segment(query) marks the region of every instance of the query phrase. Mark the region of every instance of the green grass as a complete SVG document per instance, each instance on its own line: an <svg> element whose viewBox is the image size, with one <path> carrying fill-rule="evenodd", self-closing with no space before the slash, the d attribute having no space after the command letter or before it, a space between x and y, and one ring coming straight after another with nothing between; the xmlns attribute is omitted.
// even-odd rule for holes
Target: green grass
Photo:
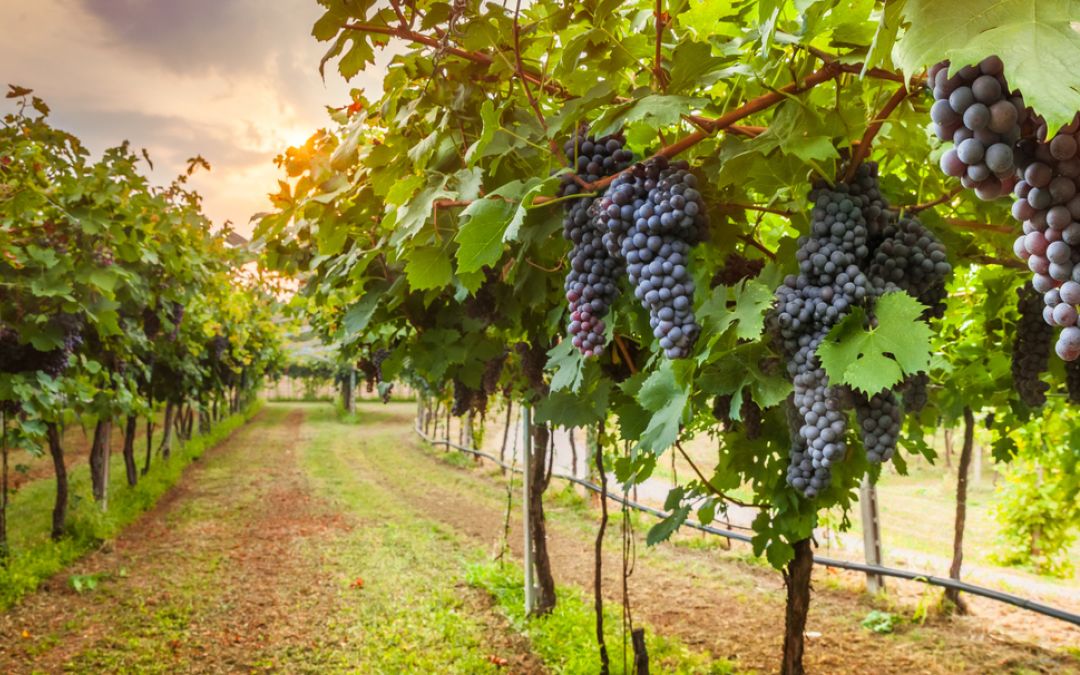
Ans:
<svg viewBox="0 0 1080 675"><path fill-rule="evenodd" d="M521 566L494 562L482 562L470 566L468 573L469 583L491 594L502 611L517 629L527 634L534 650L544 661L546 666L554 673L591 673L599 670L599 652L595 635L595 614L591 598L587 598L582 590L570 587L558 587L556 608L548 617L525 618L523 577ZM660 636L645 626L647 650L653 672L674 673L705 673L726 674L736 672L733 663L723 659L713 659L709 654L694 652L679 640ZM616 674L633 671L633 649L627 648L627 669L623 660L623 629L620 615L607 603L604 613L605 639L610 659L611 673Z"/></svg>
<svg viewBox="0 0 1080 675"><path fill-rule="evenodd" d="M599 666L591 601L577 588L560 588L557 609L551 617L525 620L520 565L491 563L485 551L442 524L425 519L398 497L395 481L385 484L364 480L365 475L387 477L376 467L400 436L400 427L382 432L372 429L359 443L341 430L336 411L312 410L307 422L317 431L303 458L304 468L325 493L361 521L335 561L335 567L349 569L365 581L363 591L348 587L353 578L343 574L341 596L347 612L337 620L348 624L346 639L352 651L323 662L326 667L355 669L364 672L494 672L489 659L492 647L485 647L483 627L464 601L463 585L492 596L512 629L526 635L547 668L556 673L595 673ZM681 642L649 634L648 647L654 672L677 673L734 673L731 663L691 650ZM587 509L587 501L568 487L552 491L551 509L579 513ZM607 616L613 673L623 673L620 622L615 613ZM441 462L475 469L470 456L438 450L431 451ZM415 471L439 470L437 465L415 467ZM370 409L359 412L360 417L378 414Z"/></svg>
<svg viewBox="0 0 1080 675"><path fill-rule="evenodd" d="M108 512L103 514L92 498L89 466L85 462L71 469L69 476L69 506L66 537L57 542L50 540L51 516L55 495L55 482L50 479L33 481L11 497L8 515L11 553L5 566L0 567L0 610L6 609L47 579L104 541L114 537L126 526L151 507L179 478L185 467L209 448L223 440L258 411L260 402L245 411L224 419L208 434L194 437L185 443L176 442L170 460L166 463L157 458L147 476L141 476L136 488L127 487L122 454L112 453L109 473Z"/></svg>
<svg viewBox="0 0 1080 675"><path fill-rule="evenodd" d="M331 630L334 637L314 660L321 669L336 671L476 673L499 672L490 659L484 624L472 614L461 591L465 566L483 554L474 547L463 545L450 529L418 517L393 492L363 478L354 460L366 453L387 451L395 443L392 434L368 436L358 446L355 436L344 432L330 408L311 410L308 422L315 432L300 461L319 492L361 521L344 542L334 546L332 569L338 578L340 607ZM357 579L363 579L363 589L354 588Z"/></svg>

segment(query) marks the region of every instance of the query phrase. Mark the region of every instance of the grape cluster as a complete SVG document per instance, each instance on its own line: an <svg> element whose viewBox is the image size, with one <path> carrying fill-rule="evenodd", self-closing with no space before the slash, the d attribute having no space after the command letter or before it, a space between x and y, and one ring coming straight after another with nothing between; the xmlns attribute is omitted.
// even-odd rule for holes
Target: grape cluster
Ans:
<svg viewBox="0 0 1080 675"><path fill-rule="evenodd" d="M726 431L735 433L742 428L747 439L752 440L759 438L762 430L763 412L761 408L753 399L748 390L743 389L741 396L740 419L736 420L731 416L730 411L734 396L730 394L718 395L714 398L712 411L714 418L723 423Z"/></svg>
<svg viewBox="0 0 1080 675"><path fill-rule="evenodd" d="M1053 328L1043 320L1043 298L1028 283L1017 289L1019 318L1016 327L1015 339L1013 345L1011 370L1016 391L1023 402L1032 407L1041 407L1046 401L1046 395L1049 385L1040 379L1040 375L1047 370L1053 338Z"/></svg>
<svg viewBox="0 0 1080 675"><path fill-rule="evenodd" d="M458 378L454 378L453 383L453 403L451 409L452 416L460 417L471 411L482 414L486 411L487 397L480 390L471 388L465 384Z"/></svg>
<svg viewBox="0 0 1080 675"><path fill-rule="evenodd" d="M1080 330L1076 308L1080 305L1080 198L1080 155L1077 150L1080 140L1075 123L1064 129L1048 143L1044 142L1033 143L1033 161L1024 168L1022 178L1015 187L1016 200L1012 209L1013 216L1023 222L1023 233L1014 241L1014 252L1027 263L1033 274L1032 285L1043 297L1042 317L1048 325L1062 328L1055 347L1058 356L1066 361L1073 361L1080 357Z"/></svg>
<svg viewBox="0 0 1080 675"><path fill-rule="evenodd" d="M871 295L869 280L857 264L868 257L868 228L863 209L870 205L866 195L852 194L850 185L840 184L834 187L818 184L809 196L814 203L809 234L799 239L796 256L799 266L799 275L789 275L778 289L775 321L794 387L791 405L793 418L788 483L808 497L814 497L830 483L832 464L843 459L846 453L845 434L847 423L844 411L846 394L842 388L831 386L815 352L829 330L849 313L854 306L864 304Z"/></svg>
<svg viewBox="0 0 1080 675"><path fill-rule="evenodd" d="M11 327L0 324L0 373L19 373L42 372L51 377L59 377L69 366L71 357L83 343L82 331L83 321L77 315L61 313L52 318L52 324L63 332L63 343L60 347L46 351L38 350L30 344L20 342L18 332Z"/></svg>
<svg viewBox="0 0 1080 675"><path fill-rule="evenodd" d="M565 290L571 313L568 329L573 345L588 357L599 354L604 346L605 325L603 318L618 295L617 281L623 272L622 260L608 252L602 241L602 233L596 222L595 198L583 197L568 201L564 220L563 237L573 244L570 260L570 270L565 281ZM625 140L619 135L595 139L582 130L563 148L576 173L564 175L558 195L565 197L579 194L582 190L576 179L590 183L623 170L631 163L632 153L624 148Z"/></svg>
<svg viewBox="0 0 1080 675"><path fill-rule="evenodd" d="M923 372L908 377L900 387L900 392L903 398L903 406L904 410L916 413L920 412L928 402L928 390L930 379L928 373Z"/></svg>
<svg viewBox="0 0 1080 675"><path fill-rule="evenodd" d="M227 337L218 334L211 338L208 344L208 353L212 362L216 364L221 362L222 358L229 347L229 341Z"/></svg>
<svg viewBox="0 0 1080 675"><path fill-rule="evenodd" d="M939 139L955 144L941 158L941 170L948 175L959 178L965 187L974 189L981 199L991 200L1009 192L1015 183L1015 171L1019 163L1015 147L1021 136L1021 126L1029 114L1021 96L1010 91L1003 75L1004 67L1000 58L991 55L976 66L965 66L950 78L946 61L929 70L929 80L935 100L930 113Z"/></svg>
<svg viewBox="0 0 1080 675"><path fill-rule="evenodd" d="M1073 403L1080 403L1080 361L1074 361L1065 363L1066 384L1069 400Z"/></svg>
<svg viewBox="0 0 1080 675"><path fill-rule="evenodd" d="M1077 319L1080 306L1080 114L1050 139L1046 122L1026 107L1019 92L1010 92L1002 74L1002 60L992 55L976 66L967 66L949 78L947 61L934 67L930 72L935 102L931 112L939 137L956 144L942 156L941 166L946 175L959 176L966 187L974 187L981 198L989 200L1012 190L1015 198L1011 215L1023 224L1023 233L1014 241L1014 253L1027 264L1033 274L1032 285L1043 297L1042 317L1049 326L1062 328L1054 349L1065 362L1080 359L1080 326ZM1029 401L1042 397L1030 391L1020 394Z"/></svg>
<svg viewBox="0 0 1080 675"><path fill-rule="evenodd" d="M745 279L757 277L765 266L765 261L761 259L749 259L737 253L733 252L727 255L723 263L716 272L711 281L711 287L724 286L733 286Z"/></svg>
<svg viewBox="0 0 1080 675"><path fill-rule="evenodd" d="M173 326L172 332L170 335L170 339L175 341L178 337L181 323L183 318L185 309L183 304L178 302L172 302L169 309L170 309L169 319Z"/></svg>
<svg viewBox="0 0 1080 675"><path fill-rule="evenodd" d="M150 307L145 307L142 313L143 331L147 338L151 340L155 339L160 332L161 326L161 321L156 311Z"/></svg>
<svg viewBox="0 0 1080 675"><path fill-rule="evenodd" d="M869 461L886 461L894 454L903 411L894 391L885 391L868 397L831 384L815 352L827 333L856 306L866 308L872 317L872 301L889 291L904 291L939 306L944 296L944 279L951 271L940 242L915 219L894 219L879 189L876 165L868 163L859 167L850 183L817 184L810 194L812 206L810 232L799 240L796 255L800 274L788 276L777 290L772 329L778 337L794 387L789 413L792 435L787 482L806 496L813 498L829 485L832 466L846 456L847 409L854 407ZM927 379L915 377L906 386L916 386Z"/></svg>
<svg viewBox="0 0 1080 675"><path fill-rule="evenodd" d="M879 463L890 460L894 453L901 428L902 409L893 391L886 390L871 397L858 394L854 405L864 447L869 461Z"/></svg>
<svg viewBox="0 0 1080 675"><path fill-rule="evenodd" d="M497 356L486 362L481 377L481 388L485 395L490 396L497 390L499 381L506 361L510 353L504 350Z"/></svg>
<svg viewBox="0 0 1080 675"><path fill-rule="evenodd" d="M701 239L707 226L704 204L694 176L685 162L677 162L668 166L662 157L644 166L646 199L624 204L619 207L634 206L633 223L621 238L621 247L628 275L636 296L650 313L650 324L667 358L682 358L688 355L700 331L693 312L693 297L695 284L688 270L690 248ZM658 166L660 171L654 180L650 175Z"/></svg>
<svg viewBox="0 0 1080 675"><path fill-rule="evenodd" d="M914 217L903 217L885 226L882 230L883 240L877 245L871 258L869 271L875 287L882 292L892 289L905 290L929 308L924 318L931 316L939 318L944 314L946 295L945 280L952 270L943 243Z"/></svg>

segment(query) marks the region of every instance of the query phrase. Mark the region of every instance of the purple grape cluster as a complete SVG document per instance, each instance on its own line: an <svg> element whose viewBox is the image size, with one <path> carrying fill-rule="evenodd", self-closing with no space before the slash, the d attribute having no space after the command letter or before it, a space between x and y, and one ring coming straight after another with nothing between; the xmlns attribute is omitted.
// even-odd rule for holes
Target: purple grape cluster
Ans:
<svg viewBox="0 0 1080 675"><path fill-rule="evenodd" d="M1065 362L1080 359L1080 326L1077 321L1080 302L1080 115L1050 139L1047 124L1025 105L1019 92L1010 92L1003 76L1003 63L993 55L976 66L966 66L949 78L947 62L936 65L929 73L935 101L930 113L939 137L956 144L941 157L941 168L947 175L960 176L965 187L974 188L981 199L992 199L1012 191L1015 197L1011 215L1023 225L1023 233L1014 241L1014 253L1027 264L1033 274L1032 287L1043 296L1042 318L1049 326L1062 328L1054 349Z"/></svg>
<svg viewBox="0 0 1080 675"><path fill-rule="evenodd" d="M682 358L688 355L700 331L693 313L693 297L695 285L688 272L689 252L702 236L707 226L704 202L686 162L669 163L665 157L656 157L615 179L598 204L597 218L605 248L610 256L623 262L636 296L650 314L650 326L667 358Z"/></svg>
<svg viewBox="0 0 1080 675"><path fill-rule="evenodd" d="M902 217L891 222L882 229L883 240L876 246L870 262L869 273L874 282L875 288L882 292L894 289L905 290L929 308L924 318L931 316L939 318L944 314L946 294L945 280L952 271L945 248L938 238L913 217Z"/></svg>
<svg viewBox="0 0 1080 675"><path fill-rule="evenodd" d="M596 198L582 197L567 201L563 232L564 238L573 244L570 260L570 270L566 278L565 290L570 309L570 322L568 328L574 346L586 356L598 355L604 347L606 326L603 320L618 294L617 282L624 270L621 260L607 251L602 240L602 232L597 222ZM575 177L590 183L628 168L633 154L624 148L625 142L621 136L610 136L598 139L588 136L583 129L564 149L569 160L578 173L563 176L559 194L564 197L580 194L582 190Z"/></svg>
<svg viewBox="0 0 1080 675"><path fill-rule="evenodd" d="M697 180L685 162L676 162L667 167L665 159L659 158L645 168L646 199L633 203L619 204L620 207L633 206L633 224L621 239L622 254L635 295L650 313L650 324L667 358L683 358L688 355L700 332L693 310L694 282L688 270L690 249L703 237L707 227L704 202L697 188ZM659 165L659 176L654 179L647 177Z"/></svg>
<svg viewBox="0 0 1080 675"><path fill-rule="evenodd" d="M878 463L890 460L895 453L897 441L900 435L903 410L893 390L885 390L870 397L860 394L856 394L854 406L864 448L869 462Z"/></svg>
<svg viewBox="0 0 1080 675"><path fill-rule="evenodd" d="M1030 284L1025 284L1017 289L1018 301L1017 308L1019 313L1013 346L1011 369L1015 389L1021 401L1032 407L1041 407L1047 400L1046 393L1050 386L1039 377L1048 369L1052 343L1054 339L1053 328L1043 318L1044 301L1042 295L1033 289Z"/></svg>
<svg viewBox="0 0 1080 675"><path fill-rule="evenodd" d="M818 346L832 327L850 313L853 307L864 304L872 295L870 281L857 264L870 254L867 246L868 228L863 208L869 206L869 199L852 193L848 184L832 186L820 184L809 195L814 204L809 235L799 238L797 256L799 275L789 275L777 290L775 321L794 387L792 441L787 479L789 484L808 498L812 498L829 486L831 479L831 466L845 457L847 449L844 437L847 426L847 390L832 385L816 354Z"/></svg>
<svg viewBox="0 0 1080 675"><path fill-rule="evenodd" d="M915 219L895 219L879 189L876 164L868 163L859 167L851 183L817 184L811 193L810 233L799 239L796 255L800 274L788 276L776 292L776 304L772 319L794 386L789 413L792 433L787 483L810 499L829 486L832 466L846 457L847 409L854 407L869 461L884 462L894 455L903 410L892 390L868 396L831 384L815 352L829 331L858 305L872 314L874 300L889 291L905 291L924 301L944 299L945 278L951 271L940 242Z"/></svg>
<svg viewBox="0 0 1080 675"><path fill-rule="evenodd" d="M83 321L77 315L62 313L53 317L52 324L63 332L63 343L60 347L45 351L39 350L28 343L21 343L18 332L13 328L0 324L0 372L17 373L42 372L51 377L56 378L63 374L70 365L71 357L83 343L82 331Z"/></svg>
<svg viewBox="0 0 1080 675"><path fill-rule="evenodd" d="M1049 143L1031 140L1027 143L1032 149L1032 161L1024 167L1022 179L1016 184L1012 215L1023 223L1023 233L1014 241L1014 252L1027 263L1033 274L1032 287L1043 296L1042 317L1048 325L1062 328L1054 350L1064 361L1073 361L1080 357L1080 332L1077 309L1080 304L1080 194L1080 156L1077 151L1080 136L1076 122L1058 133ZM1045 127L1040 125L1043 131L1035 133L1045 139Z"/></svg>
<svg viewBox="0 0 1080 675"><path fill-rule="evenodd" d="M1015 183L1015 171L1019 163L1016 148L1028 111L1019 93L1010 91L1003 74L1004 66L998 57L992 55L975 66L966 66L950 77L948 61L930 68L929 79L935 101L931 109L934 131L941 140L952 142L954 146L941 157L941 169L949 176L960 178L963 185L974 190L981 199L991 200L1009 192Z"/></svg>

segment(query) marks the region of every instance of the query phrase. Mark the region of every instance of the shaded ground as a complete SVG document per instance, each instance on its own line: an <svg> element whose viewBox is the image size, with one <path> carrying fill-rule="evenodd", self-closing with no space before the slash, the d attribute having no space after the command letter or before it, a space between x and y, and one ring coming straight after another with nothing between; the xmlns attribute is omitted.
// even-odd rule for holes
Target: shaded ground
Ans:
<svg viewBox="0 0 1080 675"><path fill-rule="evenodd" d="M502 547L507 489L501 474L420 445L411 432L413 404L363 405L358 426L335 423L328 406L277 405L196 462L172 492L114 542L75 565L69 574L104 574L96 590L76 594L64 573L0 619L0 672L58 671L219 672L244 671L329 672L488 672L506 659L506 672L542 672L526 638L512 629L486 595L464 584L466 565L494 555ZM1080 672L1080 662L1062 649L1080 644L1080 632L1018 610L1008 616L1015 628L987 630L983 604L975 604L979 616L953 620L931 618L924 626L906 621L891 635L874 635L858 625L872 608L891 608L858 592L859 577L815 571L815 590L808 630L807 667L813 673L899 673ZM776 671L783 623L783 585L780 576L751 559L745 548L723 551L712 541L685 534L677 544L648 549L638 540L636 566L628 584L635 618L702 651L730 659L745 671ZM597 515L570 493L549 494L550 545L557 582L592 588L592 545ZM610 603L621 601L620 514L615 511L605 548L605 587ZM521 547L518 492L515 487L508 544L516 556ZM631 519L641 536L651 521ZM902 598L893 610L910 614L911 606Z"/></svg>

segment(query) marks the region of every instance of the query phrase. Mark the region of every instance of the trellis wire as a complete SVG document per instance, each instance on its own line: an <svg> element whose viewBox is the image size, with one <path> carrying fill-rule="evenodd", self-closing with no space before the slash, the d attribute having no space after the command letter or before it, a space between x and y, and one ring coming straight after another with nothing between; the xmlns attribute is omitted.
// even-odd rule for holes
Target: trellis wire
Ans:
<svg viewBox="0 0 1080 675"><path fill-rule="evenodd" d="M956 580L907 570L842 560L814 555L813 562L818 565L921 582L930 585L953 589L1008 604L1069 623L1080 627L1080 615L1011 594L970 584ZM576 477L553 471L552 476L580 485L590 491L605 495L608 499L632 509L646 513L662 519L669 517L669 513L603 490L599 486ZM430 445L443 445L487 459L507 470L520 473L520 469L508 466L492 455L483 451L427 436L417 423L413 430ZM687 519L682 526L745 543L752 543L752 536L703 524Z"/></svg>

